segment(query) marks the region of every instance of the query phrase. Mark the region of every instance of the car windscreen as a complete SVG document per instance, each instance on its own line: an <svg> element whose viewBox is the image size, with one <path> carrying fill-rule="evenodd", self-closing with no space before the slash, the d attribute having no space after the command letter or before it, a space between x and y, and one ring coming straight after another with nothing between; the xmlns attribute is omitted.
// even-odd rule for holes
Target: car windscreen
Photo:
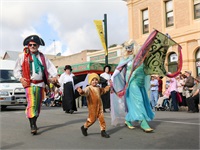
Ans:
<svg viewBox="0 0 200 150"><path fill-rule="evenodd" d="M13 70L0 70L0 83L19 83L20 81L15 78L13 74Z"/></svg>

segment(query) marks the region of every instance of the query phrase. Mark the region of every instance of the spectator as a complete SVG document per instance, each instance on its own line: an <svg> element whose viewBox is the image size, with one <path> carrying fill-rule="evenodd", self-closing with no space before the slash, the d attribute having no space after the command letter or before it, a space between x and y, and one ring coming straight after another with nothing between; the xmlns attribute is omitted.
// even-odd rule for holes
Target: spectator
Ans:
<svg viewBox="0 0 200 150"><path fill-rule="evenodd" d="M163 96L162 91L163 86L162 88L163 84L162 78L164 78L162 76L158 76L157 81L158 79L159 86L158 87L158 91L159 97L162 97Z"/></svg>
<svg viewBox="0 0 200 150"><path fill-rule="evenodd" d="M153 108L157 105L158 97L158 88L159 84L157 79L155 75L153 75L151 76L150 87L150 97L152 108Z"/></svg>
<svg viewBox="0 0 200 150"><path fill-rule="evenodd" d="M157 104L155 107L157 109L163 109L163 102L165 99L169 99L170 95L170 94L169 88L170 89L167 84L166 88L165 92L164 92L162 97L159 97Z"/></svg>
<svg viewBox="0 0 200 150"><path fill-rule="evenodd" d="M179 110L178 107L176 95L177 93L177 82L175 78L170 78L170 85L169 89L172 100L173 107L173 111L178 111Z"/></svg>
<svg viewBox="0 0 200 150"><path fill-rule="evenodd" d="M87 108L87 101L85 96L81 96L82 98L82 104L83 108Z"/></svg>
<svg viewBox="0 0 200 150"><path fill-rule="evenodd" d="M181 96L182 100L182 102L178 105L181 106L182 109L184 105L182 104L184 103L183 100L184 98L182 92L183 94L183 87L184 81L180 76L182 75L178 75L176 78L177 84L177 91L178 89L177 93L178 91Z"/></svg>
<svg viewBox="0 0 200 150"><path fill-rule="evenodd" d="M188 112L195 113L195 112L199 112L198 103L199 105L199 99L200 83L200 78L198 75L198 77L194 79L195 83L195 84L192 89L191 87L190 90L192 90L191 95L190 97L186 99L186 101L188 105Z"/></svg>
<svg viewBox="0 0 200 150"><path fill-rule="evenodd" d="M58 88L55 88L54 93L54 101L51 101L51 105L50 106L52 107L57 106L61 106L61 96Z"/></svg>
<svg viewBox="0 0 200 150"><path fill-rule="evenodd" d="M192 72L190 71L185 71L185 75L187 78L186 77L186 82L183 84L181 84L185 87L183 88L184 90L184 97L185 95L187 99L188 98L190 97L190 93L193 91L188 88L192 88L194 85L194 79L191 75Z"/></svg>
<svg viewBox="0 0 200 150"><path fill-rule="evenodd" d="M82 108L82 96L80 96L75 99L76 103L76 106L80 108Z"/></svg>

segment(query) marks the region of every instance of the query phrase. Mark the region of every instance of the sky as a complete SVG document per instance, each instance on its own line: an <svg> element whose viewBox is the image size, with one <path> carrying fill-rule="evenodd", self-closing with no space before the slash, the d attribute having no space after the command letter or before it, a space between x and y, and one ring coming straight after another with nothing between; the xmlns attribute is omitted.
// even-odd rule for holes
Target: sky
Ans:
<svg viewBox="0 0 200 150"><path fill-rule="evenodd" d="M63 56L65 56L80 52L86 50L103 49L97 32L95 27L94 20L104 20L104 14L107 14L107 24L108 42L108 46L114 44L121 44L128 40L128 9L125 1L119 0L0 0L0 44L1 56L7 51L16 51L23 52L23 41L27 36L35 34L40 36L45 42L45 47L42 46L38 49L45 54L50 54L55 55L59 53Z"/></svg>

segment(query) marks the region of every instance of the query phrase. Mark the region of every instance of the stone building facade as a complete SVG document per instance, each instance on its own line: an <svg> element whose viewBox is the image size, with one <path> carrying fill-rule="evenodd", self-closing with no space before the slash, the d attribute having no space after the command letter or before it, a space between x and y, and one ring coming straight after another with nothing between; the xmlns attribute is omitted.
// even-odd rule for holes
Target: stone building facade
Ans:
<svg viewBox="0 0 200 150"><path fill-rule="evenodd" d="M146 39L151 32L155 29L163 33L168 33L174 41L180 44L182 48L183 60L183 64L182 73L186 70L191 70L194 77L200 74L200 68L197 66L200 66L200 0L124 0L127 4L128 11L129 31L129 37L135 40L139 45L143 44ZM165 64L168 71L173 72L177 67L177 50L172 48L168 50L167 57Z"/></svg>

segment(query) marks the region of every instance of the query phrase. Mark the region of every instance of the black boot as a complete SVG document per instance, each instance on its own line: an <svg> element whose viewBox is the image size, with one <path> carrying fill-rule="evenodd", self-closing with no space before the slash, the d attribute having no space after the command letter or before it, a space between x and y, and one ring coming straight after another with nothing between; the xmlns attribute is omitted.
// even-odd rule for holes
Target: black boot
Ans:
<svg viewBox="0 0 200 150"><path fill-rule="evenodd" d="M107 131L103 130L101 132L101 136L106 138L110 138L110 136L105 132Z"/></svg>
<svg viewBox="0 0 200 150"><path fill-rule="evenodd" d="M74 110L69 110L69 113L72 114L73 114Z"/></svg>
<svg viewBox="0 0 200 150"><path fill-rule="evenodd" d="M33 117L34 121L33 120L34 125L36 128L37 131L38 129L38 128L36 124L37 120L38 117Z"/></svg>
<svg viewBox="0 0 200 150"><path fill-rule="evenodd" d="M81 128L81 130L83 135L85 136L89 135L87 133L87 127L86 129L83 125Z"/></svg>
<svg viewBox="0 0 200 150"><path fill-rule="evenodd" d="M37 130L36 126L35 117L31 118L29 118L31 130L31 132L33 135L37 134Z"/></svg>

